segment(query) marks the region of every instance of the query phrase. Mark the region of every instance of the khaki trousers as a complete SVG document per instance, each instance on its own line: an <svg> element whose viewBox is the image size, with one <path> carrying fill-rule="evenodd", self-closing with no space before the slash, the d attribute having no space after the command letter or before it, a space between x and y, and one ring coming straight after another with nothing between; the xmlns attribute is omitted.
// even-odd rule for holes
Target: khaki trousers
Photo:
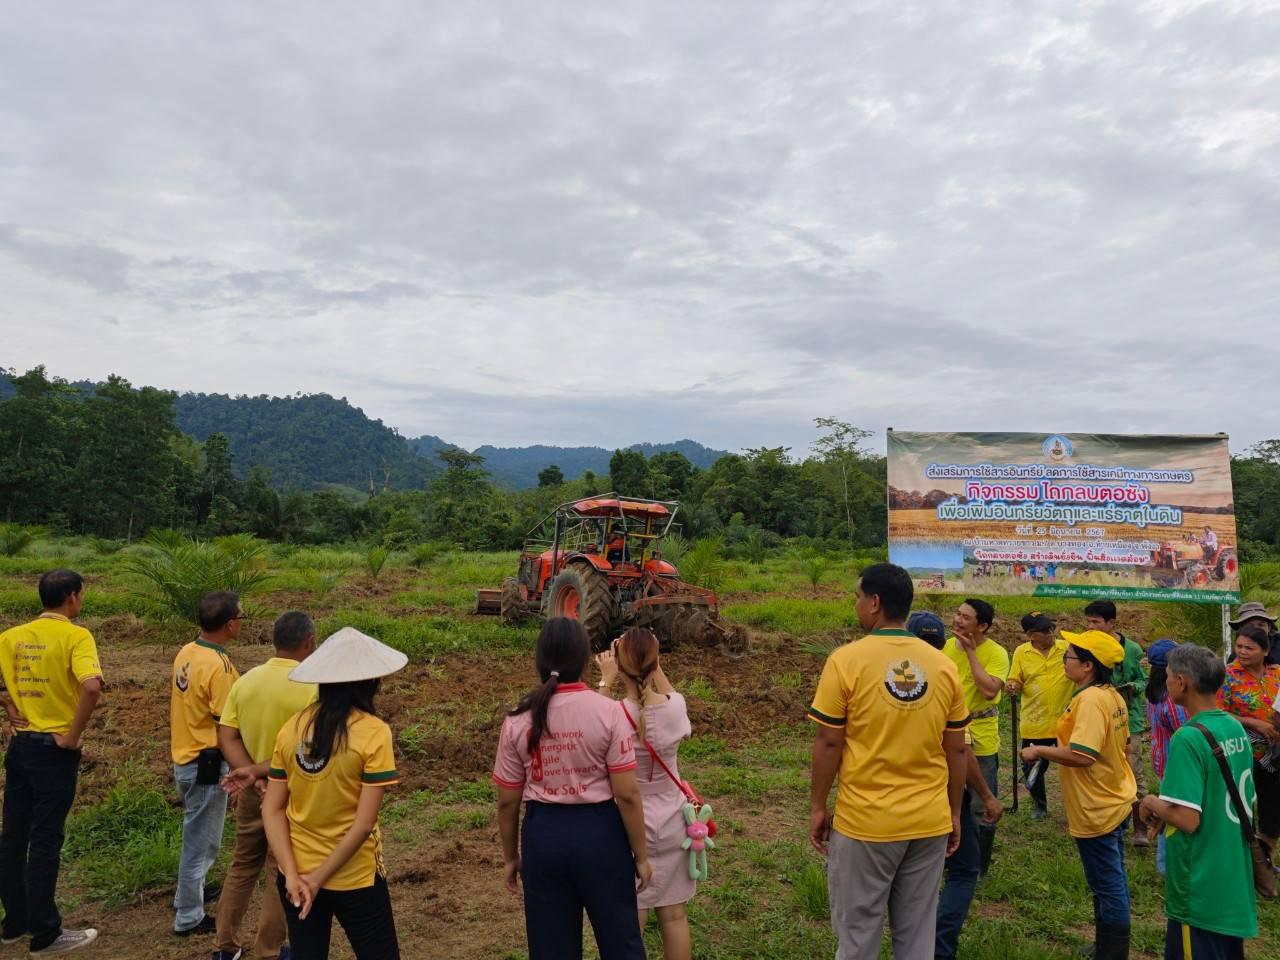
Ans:
<svg viewBox="0 0 1280 960"><path fill-rule="evenodd" d="M275 886L276 862L269 849L261 813L262 797L252 788L239 795L236 815L237 831L234 855L222 888L217 915L216 949L233 953L242 946L241 925L264 865L268 873L262 897L255 944L252 950L254 956L270 960L278 956L287 935L284 911Z"/></svg>

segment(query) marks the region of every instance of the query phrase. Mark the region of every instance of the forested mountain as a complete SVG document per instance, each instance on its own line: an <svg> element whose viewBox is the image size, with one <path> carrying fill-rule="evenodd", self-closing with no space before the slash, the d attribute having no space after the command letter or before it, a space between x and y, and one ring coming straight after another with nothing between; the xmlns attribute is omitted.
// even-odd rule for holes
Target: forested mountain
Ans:
<svg viewBox="0 0 1280 960"><path fill-rule="evenodd" d="M345 399L322 394L288 397L238 396L180 393L174 403L175 423L180 430L201 442L214 432L227 435L238 473L244 475L253 466L268 469L273 486L283 490L312 489L321 484L338 484L366 491L372 481L377 489L421 489L426 480L441 470L439 459L419 456L402 436L379 420L372 420Z"/></svg>
<svg viewBox="0 0 1280 960"><path fill-rule="evenodd" d="M539 445L515 448L504 448L484 445L471 452L484 457L484 466L497 481L518 490L538 486L540 472L550 466L558 466L564 477L577 478L587 471L600 475L609 474L612 451L599 447L562 447ZM726 452L711 449L697 442L687 439L669 443L637 443L625 449L641 452L647 459L658 453L676 452L685 456L693 466L702 469L708 468ZM423 437L411 442L421 451L433 453L430 442L443 443L434 437Z"/></svg>

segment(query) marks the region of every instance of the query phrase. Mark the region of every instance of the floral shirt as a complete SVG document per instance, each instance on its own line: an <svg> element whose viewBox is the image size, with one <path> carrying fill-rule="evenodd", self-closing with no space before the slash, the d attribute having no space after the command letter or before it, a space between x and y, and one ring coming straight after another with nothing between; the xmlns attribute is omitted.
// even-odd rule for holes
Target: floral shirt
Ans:
<svg viewBox="0 0 1280 960"><path fill-rule="evenodd" d="M1238 718L1249 717L1270 722L1280 700L1280 666L1265 666L1262 679L1256 678L1237 662L1227 665L1225 681L1216 698L1222 709ZM1254 758L1261 758L1266 751L1266 744L1254 740Z"/></svg>

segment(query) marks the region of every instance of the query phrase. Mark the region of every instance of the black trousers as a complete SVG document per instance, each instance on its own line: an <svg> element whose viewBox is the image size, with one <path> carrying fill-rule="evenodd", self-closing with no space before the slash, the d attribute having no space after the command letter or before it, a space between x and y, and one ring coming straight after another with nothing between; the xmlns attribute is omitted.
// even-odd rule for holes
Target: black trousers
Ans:
<svg viewBox="0 0 1280 960"><path fill-rule="evenodd" d="M388 888L384 878L376 875L373 886L347 891L319 890L307 917L300 920L298 909L289 901L283 875L277 874L277 887L284 909L289 942L294 960L328 960L330 946L332 921L336 918L346 934L357 960L399 960L400 956Z"/></svg>
<svg viewBox="0 0 1280 960"><path fill-rule="evenodd" d="M529 960L581 960L583 947L583 909L590 920L602 960L644 960L645 949L637 917L634 862L619 810L613 800L592 804L527 803L522 832L522 875Z"/></svg>
<svg viewBox="0 0 1280 960"><path fill-rule="evenodd" d="M3 934L6 938L31 933L30 949L38 950L55 941L62 932L62 919L54 900L66 819L74 802L81 752L58 748L51 735L18 733L12 738L5 756L6 781L3 800L3 828L0 834L0 900L4 906Z"/></svg>
<svg viewBox="0 0 1280 960"><path fill-rule="evenodd" d="M1043 759L1032 763L1022 762L1023 777L1024 782L1034 768L1040 767L1035 783L1028 789L1037 807L1041 809L1047 809L1047 797L1045 783L1045 776L1050 765L1049 761ZM1041 739L1031 739L1023 738L1020 745L1024 748L1031 745L1042 746L1057 746L1057 740L1053 738Z"/></svg>
<svg viewBox="0 0 1280 960"><path fill-rule="evenodd" d="M1273 840L1280 836L1280 771L1268 771L1255 761L1253 767L1253 772L1257 797L1257 818L1256 827L1258 831Z"/></svg>

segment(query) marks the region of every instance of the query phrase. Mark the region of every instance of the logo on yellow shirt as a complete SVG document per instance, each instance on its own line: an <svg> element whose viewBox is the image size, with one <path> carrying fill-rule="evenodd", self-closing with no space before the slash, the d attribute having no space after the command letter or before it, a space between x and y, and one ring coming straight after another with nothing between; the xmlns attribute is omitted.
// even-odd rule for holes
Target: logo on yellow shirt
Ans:
<svg viewBox="0 0 1280 960"><path fill-rule="evenodd" d="M295 758L298 765L304 772L311 774L318 774L326 767L329 760L328 756L317 759L313 759L310 755L312 743L300 741L295 751Z"/></svg>
<svg viewBox="0 0 1280 960"><path fill-rule="evenodd" d="M189 687L189 673L190 663L188 662L183 664L178 673L175 681L177 688L180 692L185 693Z"/></svg>
<svg viewBox="0 0 1280 960"><path fill-rule="evenodd" d="M927 675L924 669L907 658L890 664L885 677L885 688L894 699L904 703L912 703L924 696L928 688Z"/></svg>

